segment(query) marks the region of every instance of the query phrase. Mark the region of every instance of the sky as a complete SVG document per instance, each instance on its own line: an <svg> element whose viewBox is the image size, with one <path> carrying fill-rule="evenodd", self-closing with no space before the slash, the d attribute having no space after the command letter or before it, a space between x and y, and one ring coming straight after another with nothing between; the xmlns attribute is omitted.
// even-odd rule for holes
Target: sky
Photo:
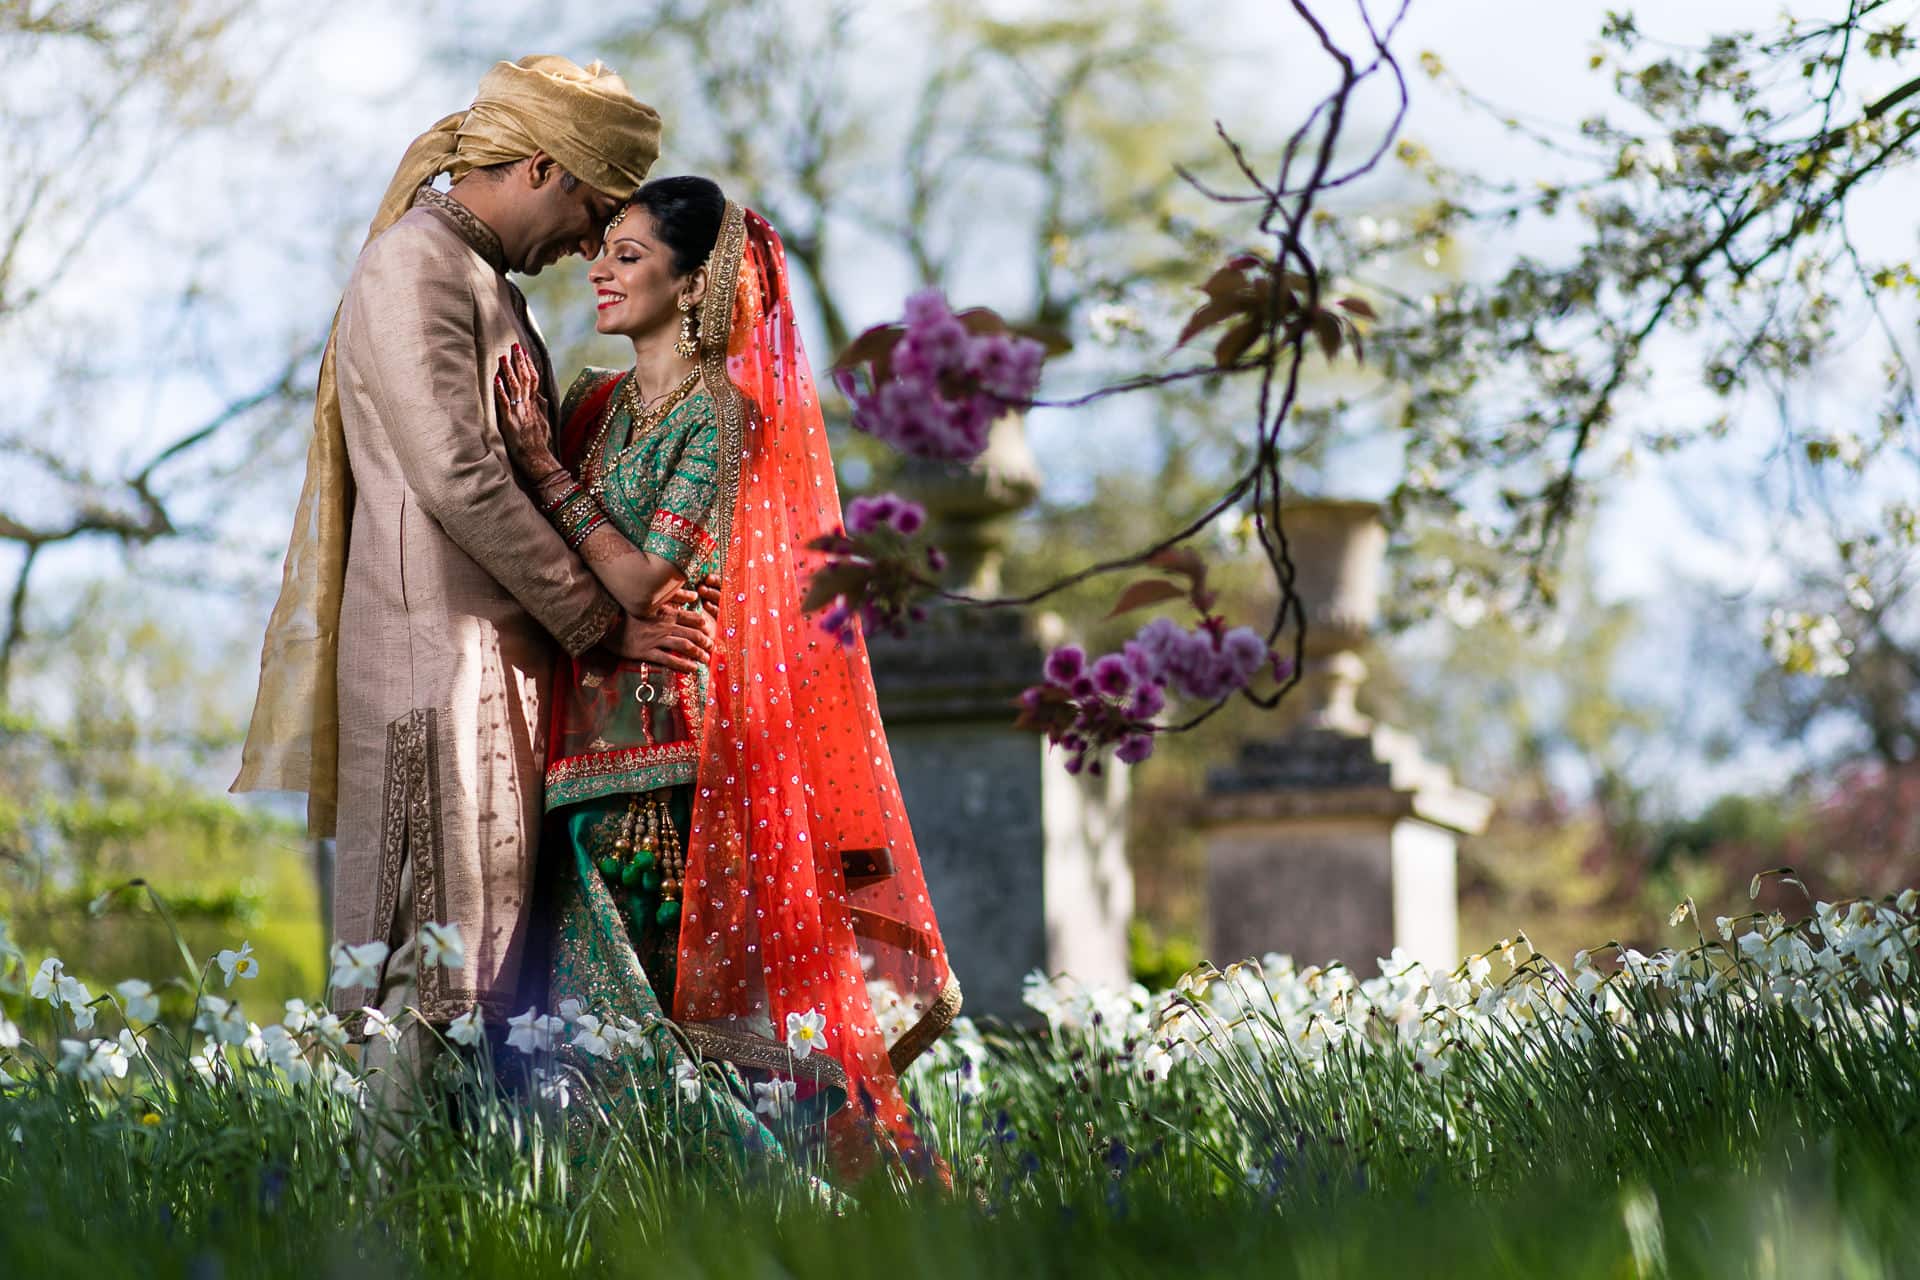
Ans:
<svg viewBox="0 0 1920 1280"><path fill-rule="evenodd" d="M573 35L605 15L601 6L555 5L551 28L505 4L436 2L401 6L341 0L314 22L311 6L269 0L259 31L259 56L272 70L259 115L264 124L161 177L135 215L184 238L208 199L232 200L258 212L258 234L223 248L222 276L258 280L259 289L235 291L198 322L222 357L120 390L102 414L101 457L137 456L260 376L296 341L312 339L344 277L360 233L405 143L441 115L464 105L490 58L530 51L528 40L584 61L595 54ZM1687 694L1660 683L1675 667L1658 662L1658 647L1686 623L1662 614L1678 573L1705 580L1729 595L1765 588L1780 570L1771 549L1781 530L1758 523L1741 490L1765 480L1732 463L1751 451L1749 438L1646 469L1616 488L1601 510L1595 533L1597 587L1604 597L1640 601L1654 621L1643 662L1649 691L1669 701ZM1478 94L1566 125L1613 103L1607 80L1586 67L1609 4L1579 0L1415 0L1397 47L1406 61L1429 49ZM1227 126L1255 111L1286 119L1323 89L1324 66L1283 4L1224 0L1191 9L1213 31L1228 36L1209 92ZM87 325L106 291L144 301L98 320L101 342L181 342L165 302L181 268L157 254L149 266L91 260L63 285L56 310ZM1446 163L1483 173L1537 174L1540 158L1517 152L1507 132L1416 72L1410 136ZM205 592L201 630L226 653L247 654L265 617L279 541L265 536L247 559L202 551L187 573L256 584L240 597ZM283 464L227 501L263 530L284 526L298 482L298 432L277 442ZM1686 0L1649 13L1646 25L1679 42L1755 18L1752 0ZM858 325L890 319L910 281L903 264L877 259L846 290ZM1034 445L1055 492L1073 492L1084 426L1035 419ZM866 45L853 60L876 76L911 75L914 62L879 4L857 31ZM1792 753L1769 749L1713 768L1694 762L1692 788L1763 784L1792 764ZM1883 193L1868 219L1867 234L1909 252L1913 237L1903 213L1915 191ZM1390 467L1362 454L1337 481L1347 493L1375 497L1391 486ZM64 553L50 566L53 581L96 574L113 556L96 548ZM434 60L451 35L474 54L469 68ZM1506 246L1465 246L1468 272L1507 253ZM250 667L237 661L231 680L241 706L251 688ZM659 101L670 122L665 168L672 168L672 116L698 106ZM1001 285L984 262L976 283L989 298ZM996 0L989 13L1032 12L1037 6ZM1385 103L1377 101L1361 111L1379 122Z"/></svg>

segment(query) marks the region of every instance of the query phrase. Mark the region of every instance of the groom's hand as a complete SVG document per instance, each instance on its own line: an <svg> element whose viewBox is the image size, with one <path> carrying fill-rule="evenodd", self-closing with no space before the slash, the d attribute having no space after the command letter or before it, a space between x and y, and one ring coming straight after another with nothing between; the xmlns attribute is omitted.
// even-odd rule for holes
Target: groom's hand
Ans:
<svg viewBox="0 0 1920 1280"><path fill-rule="evenodd" d="M668 607L654 617L640 618L626 615L607 642L623 659L648 663L683 672L693 672L705 663L710 653L714 626L712 617L705 609Z"/></svg>

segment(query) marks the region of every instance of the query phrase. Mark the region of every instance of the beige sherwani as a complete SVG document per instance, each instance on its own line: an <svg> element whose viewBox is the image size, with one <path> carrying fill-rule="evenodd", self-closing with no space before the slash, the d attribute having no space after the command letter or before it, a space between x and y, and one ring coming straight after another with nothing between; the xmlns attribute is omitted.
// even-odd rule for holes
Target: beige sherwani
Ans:
<svg viewBox="0 0 1920 1280"><path fill-rule="evenodd" d="M341 415L355 489L339 644L340 765L334 936L349 945L382 939L402 952L380 989L335 991L337 1009L387 997L412 961L410 941L427 921L456 923L466 944L462 968L424 968L406 998L435 1022L479 1006L492 1019L510 1012L534 871L548 720L547 694L558 645L575 654L594 646L620 618L619 608L541 515L511 468L496 420L492 381L498 359L519 342L543 368L544 387L553 387L550 364L491 230L448 198L431 193L364 249L345 293L334 340Z"/></svg>

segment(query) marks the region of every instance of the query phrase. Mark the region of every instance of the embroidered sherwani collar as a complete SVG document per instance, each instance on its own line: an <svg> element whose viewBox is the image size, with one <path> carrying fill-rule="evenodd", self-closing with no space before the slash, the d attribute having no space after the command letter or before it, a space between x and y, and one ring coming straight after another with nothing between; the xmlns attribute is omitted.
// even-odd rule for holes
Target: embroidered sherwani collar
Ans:
<svg viewBox="0 0 1920 1280"><path fill-rule="evenodd" d="M509 270L504 248L498 235L479 217L453 197L430 186L422 186L414 203L428 207L439 213L468 244L497 272L504 275Z"/></svg>

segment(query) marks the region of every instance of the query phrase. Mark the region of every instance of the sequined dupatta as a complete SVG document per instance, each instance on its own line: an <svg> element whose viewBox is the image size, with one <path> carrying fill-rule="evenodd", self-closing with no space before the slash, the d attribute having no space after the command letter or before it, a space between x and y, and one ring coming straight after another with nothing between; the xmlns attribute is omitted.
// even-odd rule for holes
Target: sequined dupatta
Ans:
<svg viewBox="0 0 1920 1280"><path fill-rule="evenodd" d="M920 1153L897 1077L950 1023L960 1004L893 769L862 639L842 647L801 613L800 602L817 557L805 544L841 525L841 512L822 414L794 319L784 250L776 231L758 215L730 202L713 256L698 332L705 384L717 403L721 444L717 535L722 551L722 600L695 788L673 1010L677 1021L786 1037L790 1020L825 1018L815 1042L845 1069L851 1102L836 1118L834 1137L847 1158L869 1137L910 1158Z"/></svg>

